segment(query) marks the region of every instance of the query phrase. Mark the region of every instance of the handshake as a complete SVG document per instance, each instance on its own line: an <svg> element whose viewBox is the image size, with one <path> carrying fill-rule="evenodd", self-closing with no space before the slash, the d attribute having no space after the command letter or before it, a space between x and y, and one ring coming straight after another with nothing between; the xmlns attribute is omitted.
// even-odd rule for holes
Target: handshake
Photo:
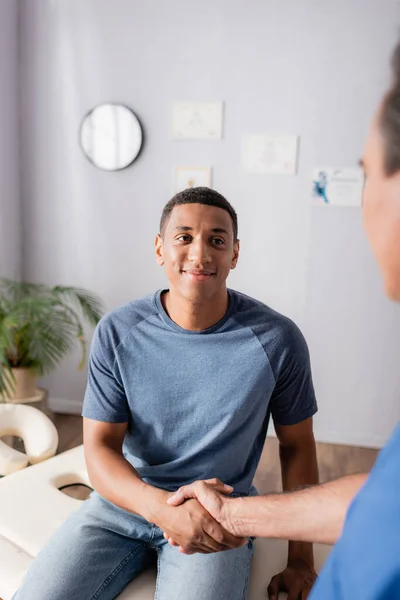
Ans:
<svg viewBox="0 0 400 600"><path fill-rule="evenodd" d="M178 547L180 552L186 554L201 553L205 554L223 551L241 547L248 543L248 537L239 533L235 524L234 511L229 508L235 509L240 498L234 499L226 497L233 491L233 487L225 485L218 478L196 482L180 488L173 493L143 483L140 499L139 513L149 522L157 525L171 545Z"/></svg>
<svg viewBox="0 0 400 600"><path fill-rule="evenodd" d="M242 546L247 543L247 538L242 537L238 529L239 523L235 523L234 511L234 506L235 500L226 496L233 492L233 487L225 484L216 478L207 480L197 481L189 485L183 486L169 496L166 504L176 507L182 505L185 501L193 499L197 501L225 531L225 535L218 535L216 528L214 532L217 536L222 544L220 550L226 550ZM186 548L180 545L168 532L164 532L164 536L170 545L178 547L180 552L187 554L193 554L190 548Z"/></svg>

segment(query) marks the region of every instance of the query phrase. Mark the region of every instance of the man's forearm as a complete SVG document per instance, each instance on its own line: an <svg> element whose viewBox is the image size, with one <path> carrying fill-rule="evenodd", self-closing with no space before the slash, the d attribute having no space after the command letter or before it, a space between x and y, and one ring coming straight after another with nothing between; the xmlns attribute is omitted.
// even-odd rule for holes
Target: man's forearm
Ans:
<svg viewBox="0 0 400 600"><path fill-rule="evenodd" d="M351 501L366 480L367 475L352 475L332 482L298 491L285 494L274 494L258 497L231 499L227 499L226 508L227 519L229 523L229 529L234 531L236 536L256 536L332 544L336 542L341 533L345 516Z"/></svg>
<svg viewBox="0 0 400 600"><path fill-rule="evenodd" d="M301 445L291 445L285 446L280 443L280 455L283 492L289 492L307 486L318 484L319 480L318 467L314 437L311 433ZM314 562L312 543L294 540L289 537L288 562L300 559L306 562L308 565L313 566Z"/></svg>
<svg viewBox="0 0 400 600"><path fill-rule="evenodd" d="M104 445L100 445L90 451L91 456L85 451L88 472L91 483L98 493L114 504L126 510L142 516L152 523L156 514L158 505L165 503L170 493L151 486L145 483L134 468L124 457L120 452Z"/></svg>

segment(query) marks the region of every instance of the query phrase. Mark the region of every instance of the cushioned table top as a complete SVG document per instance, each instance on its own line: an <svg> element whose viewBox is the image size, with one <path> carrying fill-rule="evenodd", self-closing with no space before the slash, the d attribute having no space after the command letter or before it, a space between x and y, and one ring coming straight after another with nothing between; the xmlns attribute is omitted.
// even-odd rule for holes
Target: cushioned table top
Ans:
<svg viewBox="0 0 400 600"><path fill-rule="evenodd" d="M89 484L84 462L83 447L80 446L44 462L0 479L0 599L9 600L19 585L24 573L37 553L53 532L65 519L71 511L77 509L81 502L62 493L58 488L66 484L77 483ZM248 600L265 600L265 590L272 576L284 568L287 555L287 543L279 540L260 540L256 540ZM155 589L155 572L148 571L132 582L120 596L118 600L153 600ZM316 569L320 569L330 550L329 546L315 545L315 555Z"/></svg>

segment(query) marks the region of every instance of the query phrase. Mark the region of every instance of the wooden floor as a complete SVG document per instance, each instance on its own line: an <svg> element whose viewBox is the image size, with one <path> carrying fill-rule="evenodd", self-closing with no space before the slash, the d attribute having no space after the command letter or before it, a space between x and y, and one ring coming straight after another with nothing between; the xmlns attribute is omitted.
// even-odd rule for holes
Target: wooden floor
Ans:
<svg viewBox="0 0 400 600"><path fill-rule="evenodd" d="M344 475L369 471L375 462L378 450L348 446L318 443L317 448L320 478L321 483ZM278 452L278 441L274 438L268 438L266 442L260 463L255 478L255 484L261 494L273 491L281 490L280 475L280 468ZM55 414L55 423L59 433L60 440L58 454L82 443L82 420L81 416Z"/></svg>

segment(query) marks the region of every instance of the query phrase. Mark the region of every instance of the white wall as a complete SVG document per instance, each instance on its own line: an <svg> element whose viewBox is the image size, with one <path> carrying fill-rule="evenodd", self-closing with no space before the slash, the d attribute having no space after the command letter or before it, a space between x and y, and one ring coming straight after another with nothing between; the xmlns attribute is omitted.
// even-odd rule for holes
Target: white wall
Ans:
<svg viewBox="0 0 400 600"><path fill-rule="evenodd" d="M18 53L17 30L18 24L17 3L13 0L1 0L0 5L0 147L0 277L7 277L18 278L20 273L21 244L20 239L20 212L18 142Z"/></svg>
<svg viewBox="0 0 400 600"><path fill-rule="evenodd" d="M24 273L28 278L55 283L82 285L102 295L109 309L164 285L163 273L155 266L152 245L162 207L171 195L172 167L178 164L212 165L214 169L214 187L228 197L239 212L242 253L239 266L229 284L263 300L298 321L310 344L320 412L316 420L316 437L320 440L382 445L400 414L400 349L399 344L400 310L382 297L378 272L362 231L360 209L323 210L309 206L310 174L314 164L355 165L360 157L367 126L388 79L388 58L395 41L400 15L398 0L338 0L329 3L312 0L204 0L200 3L117 0L22 0L22 84L24 248ZM78 129L84 113L106 99L130 104L143 122L147 143L138 161L124 172L108 173L95 169L83 156L78 145ZM241 145L243 134L260 132L297 133L301 136L299 176L291 178L245 175L241 166ZM175 142L170 139L171 102L178 100L225 100L225 134L222 142ZM47 381L55 405L67 398L69 408L80 404L86 375L75 370L76 357L71 357Z"/></svg>

